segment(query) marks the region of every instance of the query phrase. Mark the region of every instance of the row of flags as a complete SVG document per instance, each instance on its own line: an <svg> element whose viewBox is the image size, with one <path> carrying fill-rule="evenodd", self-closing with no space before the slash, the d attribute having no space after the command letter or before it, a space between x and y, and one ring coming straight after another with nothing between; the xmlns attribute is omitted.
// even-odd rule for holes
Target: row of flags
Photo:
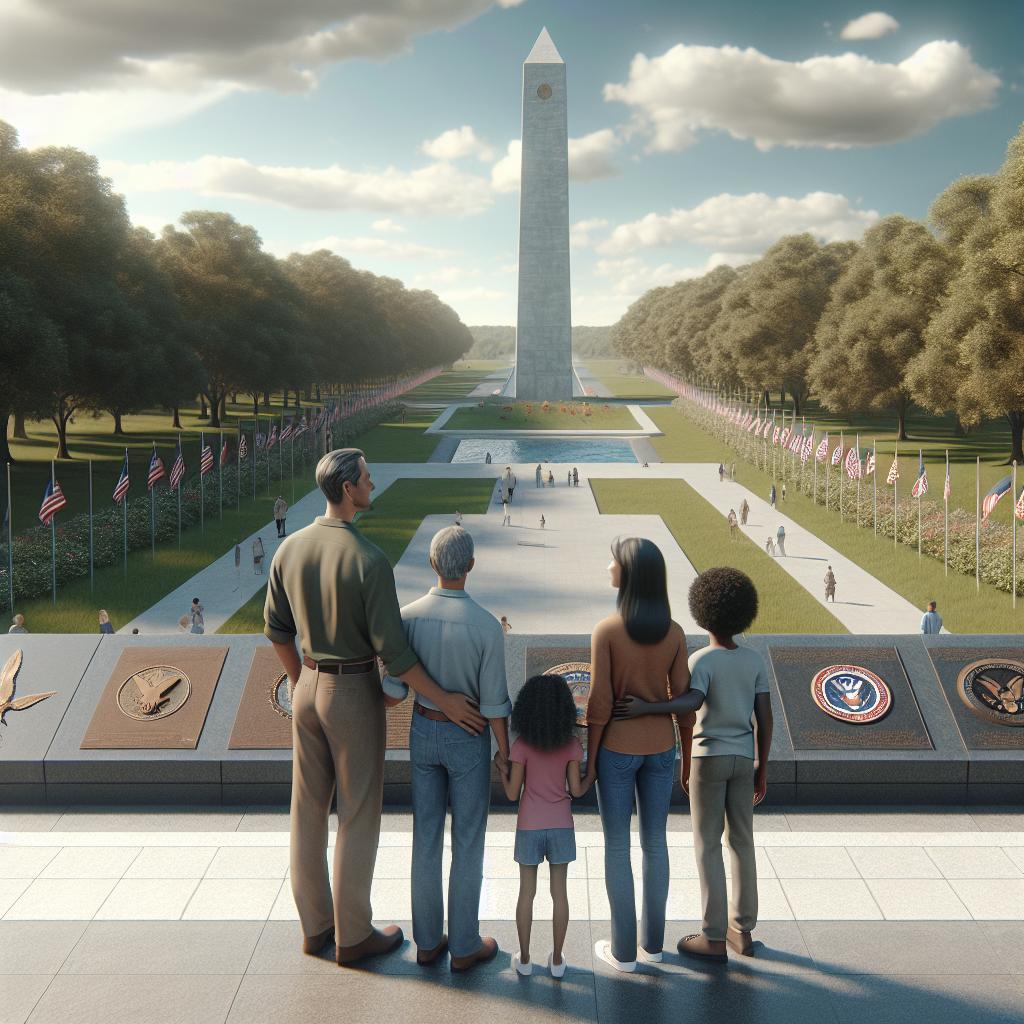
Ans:
<svg viewBox="0 0 1024 1024"><path fill-rule="evenodd" d="M812 450L816 461L823 464L827 459L832 466L842 466L850 479L869 477L875 472L875 452L871 449L861 451L858 438L856 445L846 450L841 439L829 455L830 441L826 432L815 450L813 446L814 428L808 434L805 423L801 430L776 424L775 419L746 411L688 384L652 368L645 368L645 374L676 393L724 419L729 423L798 455L805 464L809 460ZM981 503L981 521L986 522L999 502L1013 487L1012 475L1007 475L998 481L989 491ZM919 465L911 493L912 498L920 498L929 492L928 478L923 456L919 455ZM899 478L898 454L893 460L885 482L893 487ZM1024 486L1022 486L1014 506L1016 519L1024 520ZM951 481L947 462L942 499L948 505L951 495Z"/></svg>

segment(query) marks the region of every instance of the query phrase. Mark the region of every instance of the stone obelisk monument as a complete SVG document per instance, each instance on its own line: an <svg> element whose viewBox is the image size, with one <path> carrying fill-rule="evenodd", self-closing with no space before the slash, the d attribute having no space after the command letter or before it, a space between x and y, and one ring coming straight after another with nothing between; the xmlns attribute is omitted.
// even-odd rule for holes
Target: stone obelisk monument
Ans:
<svg viewBox="0 0 1024 1024"><path fill-rule="evenodd" d="M518 264L518 300L515 368L507 391L517 398L537 401L570 399L574 394L571 349L566 67L545 27L523 65L521 186Z"/></svg>

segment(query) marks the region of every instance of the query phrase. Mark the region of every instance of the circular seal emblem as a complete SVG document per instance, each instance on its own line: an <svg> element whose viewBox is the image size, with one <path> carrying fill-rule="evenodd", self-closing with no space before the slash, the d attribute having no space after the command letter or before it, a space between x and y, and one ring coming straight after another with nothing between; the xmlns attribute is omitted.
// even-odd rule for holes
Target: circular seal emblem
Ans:
<svg viewBox="0 0 1024 1024"><path fill-rule="evenodd" d="M1012 660L984 659L967 664L958 674L957 689L960 697L969 708L982 718L1001 725L1024 727L1024 663Z"/></svg>
<svg viewBox="0 0 1024 1024"><path fill-rule="evenodd" d="M292 718L292 702L287 674L281 674L271 685L269 695L269 701L275 713L289 720Z"/></svg>
<svg viewBox="0 0 1024 1024"><path fill-rule="evenodd" d="M552 94L552 89L550 85L546 83L542 83L537 89L537 96L543 101L549 99Z"/></svg>
<svg viewBox="0 0 1024 1024"><path fill-rule="evenodd" d="M819 709L835 719L854 724L865 724L877 721L886 715L892 706L892 696L889 687L878 675L862 667L850 665L832 665L821 670L813 678L811 685L812 698Z"/></svg>
<svg viewBox="0 0 1024 1024"><path fill-rule="evenodd" d="M157 665L140 670L127 678L118 689L116 699L119 710L128 717L137 721L151 721L164 719L180 709L187 701L191 692L191 684L187 675L175 667L164 665Z"/></svg>
<svg viewBox="0 0 1024 1024"><path fill-rule="evenodd" d="M591 678L591 667L590 663L570 662L553 666L545 671L544 675L560 675L565 679L571 691L576 708L577 726L586 726L586 712L590 694Z"/></svg>

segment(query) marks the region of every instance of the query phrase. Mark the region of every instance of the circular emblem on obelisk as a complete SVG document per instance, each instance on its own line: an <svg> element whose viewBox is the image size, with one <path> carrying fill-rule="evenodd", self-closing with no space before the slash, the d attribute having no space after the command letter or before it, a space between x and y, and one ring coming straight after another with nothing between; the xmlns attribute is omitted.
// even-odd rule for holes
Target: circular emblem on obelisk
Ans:
<svg viewBox="0 0 1024 1024"><path fill-rule="evenodd" d="M178 710L187 702L191 692L191 682L184 672L172 666L158 665L140 670L127 678L118 689L116 699L120 712L137 721L163 720Z"/></svg>
<svg viewBox="0 0 1024 1024"><path fill-rule="evenodd" d="M968 664L960 671L957 681L957 690L964 703L979 716L991 722L1003 725L1024 727L1024 663L1015 660L983 659Z"/></svg>
<svg viewBox="0 0 1024 1024"><path fill-rule="evenodd" d="M543 83L537 87L537 95L542 101L550 98L552 94L552 89L550 85L546 83Z"/></svg>
<svg viewBox="0 0 1024 1024"><path fill-rule="evenodd" d="M811 696L818 708L835 719L853 724L866 724L881 719L892 708L892 695L886 683L874 673L860 666L846 665L832 665L818 672L811 681Z"/></svg>
<svg viewBox="0 0 1024 1024"><path fill-rule="evenodd" d="M590 663L571 662L557 665L545 670L544 675L558 675L563 677L566 681L572 694L576 709L577 726L587 726L586 712L590 694L591 682L591 667Z"/></svg>
<svg viewBox="0 0 1024 1024"><path fill-rule="evenodd" d="M274 712L291 721L293 712L289 680L287 674L282 674L274 680L270 688L269 700Z"/></svg>

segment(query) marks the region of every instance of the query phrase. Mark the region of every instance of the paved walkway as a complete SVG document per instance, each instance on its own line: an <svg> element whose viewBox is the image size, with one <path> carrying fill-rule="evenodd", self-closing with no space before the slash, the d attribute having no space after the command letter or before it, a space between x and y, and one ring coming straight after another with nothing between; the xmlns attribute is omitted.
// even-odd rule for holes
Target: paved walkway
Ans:
<svg viewBox="0 0 1024 1024"><path fill-rule="evenodd" d="M565 946L570 969L560 983L546 971L551 908L545 879L538 888L532 953L538 965L532 979L517 978L509 959L518 946L514 922L518 870L512 859L514 817L504 809L492 811L485 852L481 931L499 939L499 957L465 976L452 976L445 964L420 970L410 941L396 954L355 971L338 969L330 958L303 957L288 875L287 815L280 808L143 808L109 812L95 809L0 809L0 1007L0 1019L14 1024L76 1021L223 1024L306 1024L332 1005L350 1022L408 1021L641 1021L645 1024L678 1024L679 1020L849 1024L862 1021L1003 1022L1020 1019L1024 980L1016 965L1024 931L1024 815L981 809L761 809L756 818L760 914L755 958L732 958L726 967L696 965L675 955L675 941L698 928L699 903L689 816L674 808L669 821L670 881L665 961L619 976L593 956L593 943L610 935L602 840L597 815L586 809L576 817L578 856L569 873L570 928ZM410 818L398 809L385 814L373 896L376 919L410 926ZM633 832L633 865L640 894L638 835Z"/></svg>
<svg viewBox="0 0 1024 1024"><path fill-rule="evenodd" d="M486 398L492 396L496 391L500 392L504 387L512 371L512 367L510 366L491 373L465 397L470 398Z"/></svg>

